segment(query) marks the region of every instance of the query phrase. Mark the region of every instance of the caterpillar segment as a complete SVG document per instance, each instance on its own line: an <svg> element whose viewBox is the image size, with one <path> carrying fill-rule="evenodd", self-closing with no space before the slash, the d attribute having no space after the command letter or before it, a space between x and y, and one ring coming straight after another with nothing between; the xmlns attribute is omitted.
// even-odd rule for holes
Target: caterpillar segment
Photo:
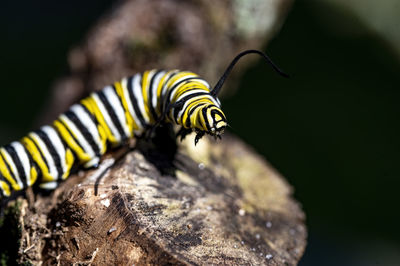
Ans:
<svg viewBox="0 0 400 266"><path fill-rule="evenodd" d="M220 135L227 124L225 116L220 109L219 101L210 94L210 85L196 74L191 72L175 70L170 71L156 70L151 70L143 73L133 75L93 93L88 97L73 105L52 123L28 134L26 137L0 148L0 191L3 196L10 196L13 191L21 190L38 182L41 187L49 189L55 188L59 182L67 178L75 165L84 168L98 167L101 157L111 147L116 147L124 144L127 139L137 137L157 126L161 122L167 122L176 124L189 131L195 130L198 135L196 143L200 137L206 133L216 136Z"/></svg>
<svg viewBox="0 0 400 266"><path fill-rule="evenodd" d="M8 197L14 192L36 184L44 188L51 189L56 187L59 182L67 178L76 166L86 168L97 167L102 157L109 148L116 147L124 144L128 139L151 134L155 128L163 122L172 123L181 127L177 135L183 138L192 131L196 133L195 144L206 134L219 138L227 126L227 120L217 96L226 78L240 58L251 53L260 55L281 75L287 77L264 53L256 50L247 50L240 53L233 59L217 83L212 89L206 81L193 72L175 70L165 71L156 69L133 75L93 93L88 97L73 105L50 125L44 126L37 130L30 133L19 141L15 141L0 148L0 197Z"/></svg>

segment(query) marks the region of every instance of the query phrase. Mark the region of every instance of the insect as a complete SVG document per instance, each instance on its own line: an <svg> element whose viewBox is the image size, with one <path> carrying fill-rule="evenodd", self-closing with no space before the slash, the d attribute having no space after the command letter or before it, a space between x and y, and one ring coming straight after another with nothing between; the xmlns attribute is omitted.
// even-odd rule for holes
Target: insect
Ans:
<svg viewBox="0 0 400 266"><path fill-rule="evenodd" d="M183 138L192 131L196 132L195 145L206 133L219 139L227 126L227 119L221 108L220 102L217 97L224 82L238 60L245 55L252 53L260 55L282 76L287 76L263 53L257 50L247 50L238 54L231 62L218 82L212 89L206 81L193 72L174 70L169 71L159 70L151 70L125 78L120 81L108 86L73 105L52 123L30 133L19 141L15 141L0 148L0 189L1 197L9 197L13 191L17 191L33 185L38 181L42 188L52 189L61 181L69 177L72 167L77 165L86 168L96 167L99 163L102 155L106 152L109 147L116 147L122 145L130 138L140 137L151 134L156 127L165 122L175 124L181 127L178 134Z"/></svg>

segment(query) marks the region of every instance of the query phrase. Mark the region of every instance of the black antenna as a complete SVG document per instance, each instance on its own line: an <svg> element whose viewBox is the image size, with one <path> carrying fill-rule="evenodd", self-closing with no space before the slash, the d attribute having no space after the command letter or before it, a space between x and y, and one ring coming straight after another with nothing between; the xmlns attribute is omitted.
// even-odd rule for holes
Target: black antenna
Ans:
<svg viewBox="0 0 400 266"><path fill-rule="evenodd" d="M245 55L252 53L257 54L261 56L272 66L274 70L280 74L282 76L287 78L290 76L281 70L280 70L278 66L276 66L268 56L262 52L258 50L245 50L237 55L231 62L219 80L210 93L211 93L211 95L215 97L217 96L227 77L230 73L232 70L234 66L239 60L239 59Z"/></svg>

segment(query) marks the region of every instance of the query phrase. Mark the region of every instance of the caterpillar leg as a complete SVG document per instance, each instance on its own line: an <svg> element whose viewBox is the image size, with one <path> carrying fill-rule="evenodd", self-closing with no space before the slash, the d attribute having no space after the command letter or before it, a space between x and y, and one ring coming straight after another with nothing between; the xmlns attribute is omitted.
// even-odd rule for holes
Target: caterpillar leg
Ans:
<svg viewBox="0 0 400 266"><path fill-rule="evenodd" d="M195 142L195 146L196 146L198 142L205 134L205 132L203 131L199 131L197 132L196 133Z"/></svg>
<svg viewBox="0 0 400 266"><path fill-rule="evenodd" d="M191 128L187 129L188 128L181 127L179 131L178 131L176 135L177 138L180 137L181 142L188 134L192 133L193 130Z"/></svg>

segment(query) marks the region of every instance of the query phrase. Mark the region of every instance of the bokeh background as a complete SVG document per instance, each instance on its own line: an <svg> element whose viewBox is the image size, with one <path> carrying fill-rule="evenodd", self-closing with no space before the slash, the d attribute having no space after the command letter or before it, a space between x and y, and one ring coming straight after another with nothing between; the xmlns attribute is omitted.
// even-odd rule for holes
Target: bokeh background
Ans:
<svg viewBox="0 0 400 266"><path fill-rule="evenodd" d="M370 0L297 0L280 32L266 48L267 53L292 77L288 80L279 77L262 60L248 70L241 80L237 93L223 100L223 106L232 127L231 131L240 136L268 159L289 181L295 189L295 197L301 202L306 213L309 232L309 244L300 265L400 265L399 165L400 151L399 101L400 97L400 2L395 0L374 1ZM113 2L108 0L84 1L41 1L39 6L36 2L3 0L0 9L0 141L1 145L19 138L37 125L38 117L49 97L49 89L56 78L68 72L66 61L67 51L83 37L85 33L101 14L112 6Z"/></svg>

